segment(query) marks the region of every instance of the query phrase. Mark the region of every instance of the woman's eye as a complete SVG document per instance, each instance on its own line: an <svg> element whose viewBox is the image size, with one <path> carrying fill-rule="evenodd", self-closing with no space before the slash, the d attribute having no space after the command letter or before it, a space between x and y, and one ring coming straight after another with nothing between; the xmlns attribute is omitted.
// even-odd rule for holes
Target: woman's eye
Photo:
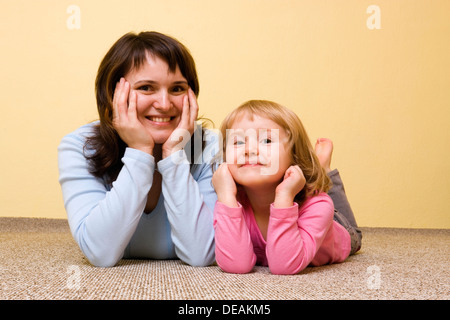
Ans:
<svg viewBox="0 0 450 320"><path fill-rule="evenodd" d="M153 91L153 87L149 85L145 85L138 87L137 90L142 91L148 92Z"/></svg>
<svg viewBox="0 0 450 320"><path fill-rule="evenodd" d="M182 86L176 86L172 88L172 92L175 93L183 93L187 91L187 88L186 88Z"/></svg>

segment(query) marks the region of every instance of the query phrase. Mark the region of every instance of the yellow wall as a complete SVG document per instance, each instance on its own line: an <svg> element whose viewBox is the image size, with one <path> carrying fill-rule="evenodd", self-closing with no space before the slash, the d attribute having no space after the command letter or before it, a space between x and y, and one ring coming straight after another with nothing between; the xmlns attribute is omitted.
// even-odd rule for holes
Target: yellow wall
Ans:
<svg viewBox="0 0 450 320"><path fill-rule="evenodd" d="M0 216L65 218L57 170L57 147L62 136L97 117L93 84L99 62L115 40L128 31L155 30L175 36L190 48L197 64L201 85L199 101L202 113L218 124L230 110L246 100L254 98L275 100L297 111L313 139L324 135L335 142L333 164L340 169L350 201L361 227L450 228L450 134L448 130L450 117L450 1L446 0L349 0L345 1L299 0L119 0L90 1L84 0L0 0L0 124ZM78 17L70 5L75 5L80 9ZM376 5L379 11L372 11L370 5Z"/></svg>

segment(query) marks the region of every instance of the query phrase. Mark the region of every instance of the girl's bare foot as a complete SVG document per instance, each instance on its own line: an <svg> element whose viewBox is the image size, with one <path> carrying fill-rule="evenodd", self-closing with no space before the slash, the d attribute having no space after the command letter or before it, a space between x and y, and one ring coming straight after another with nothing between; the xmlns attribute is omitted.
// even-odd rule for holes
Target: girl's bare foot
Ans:
<svg viewBox="0 0 450 320"><path fill-rule="evenodd" d="M331 140L326 138L319 138L316 142L315 147L315 151L321 165L325 170L327 173L331 171L330 167L331 163L331 159L333 150L333 144Z"/></svg>

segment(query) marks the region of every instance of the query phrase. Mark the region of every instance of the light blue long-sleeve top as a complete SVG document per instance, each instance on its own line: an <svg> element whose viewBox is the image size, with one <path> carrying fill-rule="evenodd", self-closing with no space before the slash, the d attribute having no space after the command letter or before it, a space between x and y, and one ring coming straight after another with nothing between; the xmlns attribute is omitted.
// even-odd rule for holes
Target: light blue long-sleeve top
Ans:
<svg viewBox="0 0 450 320"><path fill-rule="evenodd" d="M156 164L153 156L135 149L127 148L122 159L123 166L115 182L109 185L102 179L96 177L89 172L89 164L84 155L86 137L92 133L97 121L83 126L63 138L58 148L59 178L71 233L88 260L95 266L108 267L116 265L121 258L179 259L193 266L206 266L214 262L214 248L213 211L217 198L211 182L212 174L211 162L218 150L218 134L206 129L203 138L206 147L201 148L201 139L192 139L184 149L191 150L190 143L195 140L200 146L195 145L194 164L190 164L185 151L181 149ZM150 214L143 213L152 183L155 166L162 175L162 192L155 208ZM201 131L201 127L197 127L194 136Z"/></svg>

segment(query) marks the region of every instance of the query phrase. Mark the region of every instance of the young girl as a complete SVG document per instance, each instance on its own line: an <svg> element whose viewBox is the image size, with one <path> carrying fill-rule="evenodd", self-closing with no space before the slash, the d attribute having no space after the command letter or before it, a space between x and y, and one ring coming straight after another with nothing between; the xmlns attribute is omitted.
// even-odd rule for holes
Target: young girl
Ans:
<svg viewBox="0 0 450 320"><path fill-rule="evenodd" d="M318 139L315 151L299 118L290 110L273 102L254 100L245 103L230 114L224 121L221 128L224 139L225 160L214 173L212 181L218 197L214 212L215 243L216 261L222 270L232 273L249 273L255 264L267 266L273 274L297 274L309 265L315 266L341 262L360 249L361 237L348 202L337 170L328 172L331 159L332 143L326 139ZM330 176L334 185L330 191L343 212L335 212L333 202L327 192L331 185Z"/></svg>

